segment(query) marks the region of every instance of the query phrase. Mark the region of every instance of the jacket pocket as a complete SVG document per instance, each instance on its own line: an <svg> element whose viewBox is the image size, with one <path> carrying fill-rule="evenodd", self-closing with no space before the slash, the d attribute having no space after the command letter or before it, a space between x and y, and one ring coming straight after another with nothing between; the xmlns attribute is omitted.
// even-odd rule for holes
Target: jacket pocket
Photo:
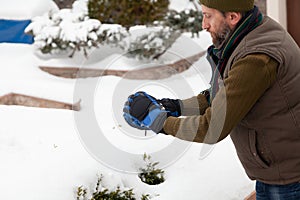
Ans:
<svg viewBox="0 0 300 200"><path fill-rule="evenodd" d="M249 138L249 145L252 156L254 159L254 160L260 167L265 168L269 168L269 164L266 163L261 157L259 152L257 148L257 134L255 130L249 130L248 134Z"/></svg>

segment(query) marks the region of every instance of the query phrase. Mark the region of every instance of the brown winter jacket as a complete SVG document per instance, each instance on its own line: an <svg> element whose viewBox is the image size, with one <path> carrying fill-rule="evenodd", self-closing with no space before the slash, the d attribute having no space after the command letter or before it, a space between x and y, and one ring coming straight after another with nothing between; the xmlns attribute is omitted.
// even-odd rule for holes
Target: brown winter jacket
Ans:
<svg viewBox="0 0 300 200"><path fill-rule="evenodd" d="M196 115L183 118L168 117L164 125L164 132L185 140L207 143L215 143L223 139L230 134L236 148L239 157L248 175L251 179L271 184L286 184L300 181L300 130L300 52L299 48L286 31L279 25L266 16L263 23L245 37L232 54L229 60L224 73L224 82L220 81L220 88L210 108L202 95L183 101L183 113ZM197 98L198 104L194 102Z"/></svg>

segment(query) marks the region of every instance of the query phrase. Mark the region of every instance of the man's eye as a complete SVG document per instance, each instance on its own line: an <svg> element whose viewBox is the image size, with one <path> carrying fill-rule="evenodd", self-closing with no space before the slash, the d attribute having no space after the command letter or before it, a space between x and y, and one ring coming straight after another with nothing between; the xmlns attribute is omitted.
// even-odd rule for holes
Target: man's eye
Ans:
<svg viewBox="0 0 300 200"><path fill-rule="evenodd" d="M210 18L212 16L208 14L205 14L205 15L206 18Z"/></svg>

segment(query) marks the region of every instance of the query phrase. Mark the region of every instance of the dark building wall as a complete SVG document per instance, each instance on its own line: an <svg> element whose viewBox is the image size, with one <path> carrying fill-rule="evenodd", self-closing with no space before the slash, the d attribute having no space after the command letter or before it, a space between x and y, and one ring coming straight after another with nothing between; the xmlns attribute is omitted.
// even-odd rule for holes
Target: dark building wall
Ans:
<svg viewBox="0 0 300 200"><path fill-rule="evenodd" d="M297 43L300 48L300 28L299 24L300 14L300 0L287 0L287 28L289 32L295 40Z"/></svg>

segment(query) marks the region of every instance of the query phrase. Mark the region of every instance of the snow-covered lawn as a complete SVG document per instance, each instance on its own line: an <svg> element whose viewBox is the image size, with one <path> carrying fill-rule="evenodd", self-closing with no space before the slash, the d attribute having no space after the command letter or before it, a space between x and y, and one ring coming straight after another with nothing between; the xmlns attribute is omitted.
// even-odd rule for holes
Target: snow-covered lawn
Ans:
<svg viewBox="0 0 300 200"><path fill-rule="evenodd" d="M41 71L37 66L52 62L37 57L32 46L19 44L0 44L2 67L0 78L0 95L12 92L19 93L66 102L71 102L84 93L73 91L80 85L98 83L96 88L91 95L96 98L93 106L87 104L91 101L82 96L82 111L75 112L67 110L34 108L15 106L0 106L0 154L1 160L0 171L1 199L16 199L59 200L74 199L74 190L77 186L84 185L89 186L95 183L97 174L101 173L110 180L110 187L119 184L135 189L136 193L160 194L156 199L168 200L187 199L191 200L206 199L241 199L250 193L253 189L253 184L246 176L236 156L234 148L229 138L216 145L207 157L201 159L202 144L187 143L187 150L180 156L163 152L175 139L169 136L161 135L155 136L149 132L143 140L144 132L132 130L134 135L130 135L130 129L122 119L121 107L126 98L117 101L112 99L122 89L122 94L127 95L133 92L132 88L144 89L157 97L172 97L174 90L181 87L180 80L189 86L190 91L196 93L205 87L201 81L206 82L193 71L197 67L202 68L203 76L210 75L209 68L204 66L206 62L204 58L200 59L190 70L160 82L139 81L127 80L112 76L79 80L58 78ZM166 180L163 184L156 186L149 186L141 182L134 173L127 173L128 168L114 170L114 166L109 167L107 163L97 162L97 156L88 153L89 148L84 148L86 142L81 140L84 133L78 131L77 123L82 124L73 117L92 109L104 135L110 143L122 152L128 152L136 155L134 160L128 160L132 165L131 172L142 166L142 153L162 152L157 161L165 164ZM186 98L189 92L184 93L180 92L175 97ZM114 155L111 159L117 163L124 159ZM68 59L52 60L57 64L61 62L73 62ZM101 141L96 141L102 151L109 155L106 149L101 147ZM123 63L124 67L129 67L128 59L124 58L127 62ZM169 85L172 89L164 88L163 85ZM126 84L131 87L126 90Z"/></svg>

